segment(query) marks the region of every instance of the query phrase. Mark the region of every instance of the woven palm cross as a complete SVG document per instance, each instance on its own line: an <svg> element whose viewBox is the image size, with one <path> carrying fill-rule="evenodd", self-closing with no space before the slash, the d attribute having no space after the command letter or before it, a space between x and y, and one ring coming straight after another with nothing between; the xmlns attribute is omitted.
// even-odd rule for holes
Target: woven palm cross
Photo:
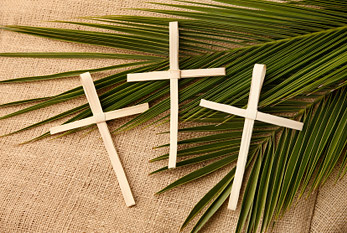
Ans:
<svg viewBox="0 0 347 233"><path fill-rule="evenodd" d="M169 22L169 56L170 66L169 71L158 71L142 73L128 74L127 77L128 82L140 81L161 80L170 80L170 142L169 161L168 168L176 168L177 150L178 124L179 101L178 90L178 80L181 78L192 78L214 76L220 76L225 75L225 68L196 69L184 70L179 70L179 37L178 22Z"/></svg>
<svg viewBox="0 0 347 233"><path fill-rule="evenodd" d="M54 127L50 129L50 133L54 134L86 126L93 124L97 124L99 130L103 140L106 149L109 155L110 160L113 168L116 174L123 197L127 206L135 205L135 201L130 188L126 175L115 147L109 130L106 121L114 119L132 115L141 113L149 109L148 103L120 109L108 112L103 112L101 104L99 99L92 79L90 73L85 73L80 75L83 88L91 109L94 116L88 118Z"/></svg>
<svg viewBox="0 0 347 233"><path fill-rule="evenodd" d="M266 70L266 66L261 64L255 64L253 71L250 91L247 109L243 109L223 104L213 102L202 99L200 103L200 106L227 113L232 114L243 117L245 117L245 121L242 135L235 176L230 196L228 208L234 210L236 209L240 192L241 187L249 149L250 145L254 122L256 120L280 126L294 129L298 130L302 130L303 123L281 117L276 116L260 112L257 110L261 89L265 76Z"/></svg>

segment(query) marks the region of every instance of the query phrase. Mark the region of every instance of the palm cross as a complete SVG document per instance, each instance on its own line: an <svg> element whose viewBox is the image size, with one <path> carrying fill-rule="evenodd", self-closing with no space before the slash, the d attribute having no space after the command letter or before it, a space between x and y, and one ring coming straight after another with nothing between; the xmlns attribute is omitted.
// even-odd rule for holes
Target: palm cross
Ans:
<svg viewBox="0 0 347 233"><path fill-rule="evenodd" d="M227 113L232 114L243 117L245 117L245 121L242 135L241 142L237 164L235 176L230 196L228 208L234 210L236 209L240 192L241 187L248 153L250 145L254 122L256 120L280 126L294 129L298 130L302 130L303 123L288 119L260 112L257 110L260 94L261 89L265 76L266 70L266 66L261 64L255 64L253 71L250 91L247 109L242 109L227 105L213 102L202 99L200 103L200 106Z"/></svg>
<svg viewBox="0 0 347 233"><path fill-rule="evenodd" d="M220 76L225 75L225 68L196 69L186 70L179 70L179 37L178 22L169 22L169 59L170 67L169 71L158 71L132 74L128 74L127 77L128 82L140 81L159 80L163 80L170 79L170 140L169 163L168 168L176 168L177 148L178 126L179 99L178 94L178 80L181 78L187 78L213 76Z"/></svg>
<svg viewBox="0 0 347 233"><path fill-rule="evenodd" d="M141 113L149 109L148 103L138 105L130 107L120 109L104 113L100 102L92 79L89 73L85 73L80 75L83 88L91 109L94 116L88 118L54 127L50 129L50 133L54 134L81 127L87 126L92 124L96 124L99 130L103 140L111 162L113 168L116 174L123 197L127 206L135 205L135 201L130 188L127 178L116 150L109 130L106 121L114 119L132 115Z"/></svg>

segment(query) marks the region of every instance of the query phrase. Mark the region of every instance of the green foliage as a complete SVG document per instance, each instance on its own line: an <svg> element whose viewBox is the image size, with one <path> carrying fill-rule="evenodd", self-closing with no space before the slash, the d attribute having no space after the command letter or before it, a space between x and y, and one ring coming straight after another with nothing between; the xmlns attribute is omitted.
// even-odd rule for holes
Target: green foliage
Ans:
<svg viewBox="0 0 347 233"><path fill-rule="evenodd" d="M189 69L226 66L227 72L225 77L180 80L180 120L193 121L210 124L181 129L180 132L211 132L206 136L179 141L188 147L178 151L179 158L183 157L177 164L178 168L204 162L210 164L184 176L157 193L162 193L206 176L236 162L243 125L243 119L199 107L200 98L241 107L246 107L249 92L252 68L255 63L263 63L268 67L259 105L261 111L290 117L305 122L302 133L258 122L255 125L247 166L250 172L242 202L240 215L236 231L255 232L258 228L265 232L274 220L280 217L305 190L312 192L325 182L338 162L342 163L340 176L347 172L347 102L346 98L347 54L347 5L344 0L325 1L321 0L288 1L282 3L260 0L217 0L210 4L185 1L175 1L171 4L163 4L175 10L139 9L178 17L180 32L180 69ZM116 130L127 130L152 120L169 109L169 92L168 81L126 83L126 73L168 69L168 22L173 21L170 17L117 16L87 17L88 22L58 21L64 24L75 24L89 28L99 28L109 30L104 32L23 26L5 26L4 29L36 36L121 49L122 53L0 53L4 57L67 58L141 60L95 69L79 70L43 76L27 77L1 81L0 83L13 83L73 77L87 71L94 73L109 70L114 73L95 82L96 88L103 93L100 97L104 110L108 111L139 103L150 102L153 107ZM235 168L231 168L230 172L205 194L192 210L183 224L182 229L200 215L191 232L198 232L228 198L232 185ZM4 119L77 98L83 94L82 88L78 87L55 96L17 101L5 104L0 107L29 103L33 105L0 117ZM84 104L14 132L12 134L33 128L75 114L67 122L78 120L92 115L88 105ZM152 162L168 158L166 154L153 159ZM167 167L163 167L151 174L167 171ZM32 140L42 139L50 135L46 133ZM129 66L128 72L117 70ZM167 120L168 115L164 114L160 121Z"/></svg>

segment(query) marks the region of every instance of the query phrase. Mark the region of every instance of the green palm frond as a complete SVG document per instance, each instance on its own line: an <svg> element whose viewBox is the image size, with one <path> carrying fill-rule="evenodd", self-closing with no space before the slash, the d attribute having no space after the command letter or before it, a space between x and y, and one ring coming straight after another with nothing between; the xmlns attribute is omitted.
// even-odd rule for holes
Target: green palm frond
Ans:
<svg viewBox="0 0 347 233"><path fill-rule="evenodd" d="M344 157L347 149L347 136L346 132L347 122L347 110L346 88L337 91L324 93L319 97L323 100L315 104L307 103L307 108L301 119L306 123L303 131L299 133L291 130L268 126L268 131L264 131L264 125L255 129L253 136L248 165L253 167L245 192L237 232L240 232L243 227L250 232L255 232L260 222L260 217L263 216L263 230L269 227L271 220L278 218L294 202L296 193L302 194L308 187L308 181L314 180L310 191L315 190L329 174L338 161ZM190 140L185 140L180 143L196 143L200 138L205 148L213 148L208 153L201 155L201 145L193 146L178 152L178 156L187 156L178 163L178 167L189 165L194 163L214 159L213 163L198 170L194 173L189 174L179 179L160 191L161 193L209 174L235 161L238 152L237 143L235 143L236 150L233 150L233 142L227 149L213 141L204 140L207 136ZM183 225L184 228L206 205L210 204L209 208L200 219L193 232L201 228L212 215L228 197L225 192L230 193L234 172L234 168L223 179L220 183L210 190L194 208ZM236 122L240 120L236 118L219 126L219 130L230 131L230 133L217 133L209 137L218 138L221 142L241 141L240 131L243 127ZM208 131L217 125L213 124L206 127L194 127L183 131ZM156 171L155 173L165 171L167 166ZM237 127L230 127L235 119ZM345 170L347 165L345 161L343 165ZM275 141L278 136L280 141ZM220 117L221 123L224 117ZM189 150L193 153L185 153ZM216 157L220 160L215 161ZM216 201L212 202L215 197ZM256 135L264 135L261 137Z"/></svg>
<svg viewBox="0 0 347 233"><path fill-rule="evenodd" d="M48 75L4 80L0 83L14 83L73 77L87 71L94 73L109 70L112 74L95 82L96 88L102 92L100 99L105 112L133 104L149 102L153 105L149 110L123 125L118 130L127 130L147 122L160 115L159 121L168 121L169 97L168 81L132 83L126 83L126 73L162 70L168 69L168 24L174 15L178 19L180 27L180 68L187 69L225 66L227 71L226 77L180 80L180 120L185 121L195 121L209 124L179 130L183 132L211 132L206 136L179 141L187 147L177 152L181 159L177 164L178 168L204 162L208 165L184 176L157 193L161 193L206 176L236 162L243 125L243 119L201 108L198 104L201 98L241 107L246 107L249 92L252 68L255 63L263 63L268 67L259 105L261 111L299 119L305 122L304 130L300 133L256 122L247 166L251 171L243 199L237 231L255 232L259 228L264 232L295 200L296 195L301 196L306 189L313 191L323 184L339 160L342 164L340 176L347 172L346 148L347 106L346 100L347 54L347 4L342 0L327 1L321 0L287 1L283 3L260 0L216 0L210 4L186 1L175 1L171 4L161 4L172 10L145 9L138 10L163 14L157 17L127 16L113 15L87 18L83 21L56 21L62 23L83 26L85 30L7 25L4 29L26 34L71 42L118 48L117 53L0 53L2 57L114 59L130 60L128 63L92 69L77 70ZM228 198L232 184L235 169L233 169L198 202L183 224L182 229L200 213L201 215L191 232L198 232ZM4 119L71 100L84 94L82 88L78 87L54 96L17 101L4 104L0 107L31 103L32 105L0 118ZM88 105L84 104L9 134L13 134L70 116L69 122L91 116ZM166 154L153 159L152 162L167 159ZM37 140L50 136L46 133L32 140ZM164 172L168 167L164 167L151 173ZM103 28L103 32L90 30ZM127 72L118 70L127 67ZM314 184L309 187L309 180Z"/></svg>

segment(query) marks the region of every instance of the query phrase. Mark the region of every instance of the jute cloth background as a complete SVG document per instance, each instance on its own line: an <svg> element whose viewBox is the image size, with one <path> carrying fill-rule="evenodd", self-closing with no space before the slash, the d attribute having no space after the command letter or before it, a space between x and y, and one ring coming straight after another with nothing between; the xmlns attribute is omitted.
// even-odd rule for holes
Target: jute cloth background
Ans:
<svg viewBox="0 0 347 233"><path fill-rule="evenodd" d="M230 167L193 183L185 185L159 196L152 195L179 177L202 165L172 171L148 177L149 172L166 164L166 162L153 164L147 163L149 159L167 152L167 149L153 150L154 146L168 143L168 136L156 134L168 130L168 124L157 127L139 128L114 136L114 140L129 179L137 204L131 208L126 207L121 196L118 184L99 134L95 129L92 133L80 132L54 140L47 139L24 145L17 144L46 132L51 126L60 124L62 120L22 133L0 139L0 232L177 232L189 212L201 197L228 171ZM42 26L57 26L57 24L46 22L52 20L67 20L82 16L116 14L153 14L121 9L131 7L145 7L149 5L139 0L71 0L67 1L53 0L1 0L0 9L0 25L16 24ZM274 227L273 232L346 232L347 200L345 193L347 186L347 179L340 180L335 185L336 171L324 187L306 199L302 199L285 214ZM94 68L123 62L111 60L77 60L0 58L0 74L1 79L48 74L76 69ZM37 51L72 51L113 52L111 48L99 48L38 38L0 30L0 52ZM54 95L80 85L78 77L65 79L21 84L0 85L0 103L24 99ZM29 125L86 102L85 96L75 100L1 121L0 134L4 134ZM214 216L203 232L232 232L236 226L238 211L234 212L228 211L225 206ZM24 106L0 109L0 115L7 114ZM110 129L114 129L125 121L114 121L109 122ZM92 76L97 79L109 73ZM181 138L193 136L184 133Z"/></svg>

